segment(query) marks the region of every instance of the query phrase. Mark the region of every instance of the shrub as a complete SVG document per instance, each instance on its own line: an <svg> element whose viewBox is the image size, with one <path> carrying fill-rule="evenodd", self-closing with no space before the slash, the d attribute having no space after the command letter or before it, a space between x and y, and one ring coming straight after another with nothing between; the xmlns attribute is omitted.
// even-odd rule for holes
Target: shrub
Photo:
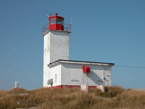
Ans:
<svg viewBox="0 0 145 109"><path fill-rule="evenodd" d="M143 91L133 90L129 89L131 90L124 91L122 94L118 95L116 100L118 100L120 102L122 103L120 105L124 107L127 106L133 108L144 108L145 106L145 92Z"/></svg>
<svg viewBox="0 0 145 109"><path fill-rule="evenodd" d="M115 86L113 87L105 87L105 91L106 91L103 95L103 97L111 97L109 98L115 97L120 94L124 92L126 90L121 87Z"/></svg>
<svg viewBox="0 0 145 109"><path fill-rule="evenodd" d="M11 93L18 93L16 94L23 93L27 93L27 90L22 88L13 88L8 92Z"/></svg>
<svg viewBox="0 0 145 109"><path fill-rule="evenodd" d="M42 88L29 91L26 90L21 88L19 89L13 89L10 91L0 91L0 109L11 109L20 108L39 107L39 109L106 109L129 108L133 109L138 108L144 108L145 106L145 92L143 91L131 90L133 89L126 90L120 87L115 86L113 87L105 87L106 92L104 94L101 90L97 89L89 89L89 91L88 93L80 90L81 89L76 88L68 89L67 88L61 89L53 88L55 89L46 88ZM115 97L117 98L112 98Z"/></svg>

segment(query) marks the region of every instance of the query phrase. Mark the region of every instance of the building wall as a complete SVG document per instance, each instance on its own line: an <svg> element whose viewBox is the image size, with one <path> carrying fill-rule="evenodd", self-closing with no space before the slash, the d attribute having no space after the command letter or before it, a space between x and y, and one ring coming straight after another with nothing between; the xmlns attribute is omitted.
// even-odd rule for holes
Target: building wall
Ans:
<svg viewBox="0 0 145 109"><path fill-rule="evenodd" d="M49 31L44 37L44 48L43 63L43 87L47 87L47 82L50 77L49 78L50 74L50 70L48 66L47 65L59 59L67 59L68 61L69 57L69 34L68 32L60 31Z"/></svg>
<svg viewBox="0 0 145 109"><path fill-rule="evenodd" d="M49 67L47 66L50 62L50 32L44 36L44 48L43 61L43 87L47 87L47 83L49 76L50 70L49 72Z"/></svg>
<svg viewBox="0 0 145 109"><path fill-rule="evenodd" d="M69 60L69 33L61 31L52 31L50 35L50 63L55 61L59 59L64 59Z"/></svg>
<svg viewBox="0 0 145 109"><path fill-rule="evenodd" d="M64 85L82 85L87 83L89 87L90 86L102 85L104 84L106 86L111 86L112 84L111 71L111 67L97 66L89 65L90 69L91 70L89 74L87 75L84 74L81 68L82 68L83 65L73 64L60 64L62 65L61 72L61 84ZM102 78L105 77L105 80Z"/></svg>
<svg viewBox="0 0 145 109"><path fill-rule="evenodd" d="M100 65L98 66L92 65L88 65L90 68L90 73L88 75L84 74L83 70L82 72L82 66L84 65L79 65L78 63L74 64L68 64L60 63L62 64L58 64L50 67L50 71L48 80L51 79L53 79L53 85L52 87L63 85L74 86L79 86L84 84L88 84L88 86L94 86L101 85L110 86L112 85L111 70L111 66L104 66ZM50 83L48 86L47 84L47 87L51 87ZM56 77L57 75L57 79ZM104 78L105 76L105 80Z"/></svg>
<svg viewBox="0 0 145 109"><path fill-rule="evenodd" d="M104 81L104 85L107 86L111 86L112 84L112 78L111 67L104 67L103 73L104 73L105 80Z"/></svg>
<svg viewBox="0 0 145 109"><path fill-rule="evenodd" d="M52 67L51 66L50 72L51 72L49 76L49 79L53 79L53 86L56 86L61 85L61 65L59 63L59 65ZM49 88L51 85L48 85Z"/></svg>

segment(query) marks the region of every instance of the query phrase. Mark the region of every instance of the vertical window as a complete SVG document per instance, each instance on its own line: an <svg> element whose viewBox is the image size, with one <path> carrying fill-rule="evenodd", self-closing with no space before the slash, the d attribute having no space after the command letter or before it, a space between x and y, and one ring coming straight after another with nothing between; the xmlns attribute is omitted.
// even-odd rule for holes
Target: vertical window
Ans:
<svg viewBox="0 0 145 109"><path fill-rule="evenodd" d="M62 24L63 26L63 19L57 18L57 24Z"/></svg>
<svg viewBox="0 0 145 109"><path fill-rule="evenodd" d="M52 19L51 20L51 24L55 24L55 20L57 19L54 18Z"/></svg>
<svg viewBox="0 0 145 109"><path fill-rule="evenodd" d="M57 81L57 74L55 74L55 81Z"/></svg>

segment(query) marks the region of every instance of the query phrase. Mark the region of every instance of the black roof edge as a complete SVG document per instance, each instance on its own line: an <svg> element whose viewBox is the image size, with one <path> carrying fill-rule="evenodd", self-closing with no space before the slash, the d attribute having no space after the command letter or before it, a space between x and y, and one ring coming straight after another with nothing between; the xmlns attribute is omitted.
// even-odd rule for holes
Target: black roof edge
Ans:
<svg viewBox="0 0 145 109"><path fill-rule="evenodd" d="M48 65L48 66L54 63L61 61L69 61L76 62L80 62L93 63L100 63L105 64L116 65L114 63L110 63L102 62L96 62L88 61L84 61L72 60L58 59L60 60L57 60L49 64Z"/></svg>

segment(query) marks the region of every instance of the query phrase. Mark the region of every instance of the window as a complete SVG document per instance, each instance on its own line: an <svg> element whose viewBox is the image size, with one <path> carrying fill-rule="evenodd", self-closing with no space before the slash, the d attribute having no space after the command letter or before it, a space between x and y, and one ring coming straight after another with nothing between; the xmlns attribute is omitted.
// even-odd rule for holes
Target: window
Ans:
<svg viewBox="0 0 145 109"><path fill-rule="evenodd" d="M49 85L53 83L53 79L49 79L47 83Z"/></svg>
<svg viewBox="0 0 145 109"><path fill-rule="evenodd" d="M51 20L51 24L55 24L55 20L57 19L54 18L52 19Z"/></svg>
<svg viewBox="0 0 145 109"><path fill-rule="evenodd" d="M63 19L57 18L57 24L62 24L63 26Z"/></svg>
<svg viewBox="0 0 145 109"><path fill-rule="evenodd" d="M57 82L57 74L55 74L55 82Z"/></svg>

